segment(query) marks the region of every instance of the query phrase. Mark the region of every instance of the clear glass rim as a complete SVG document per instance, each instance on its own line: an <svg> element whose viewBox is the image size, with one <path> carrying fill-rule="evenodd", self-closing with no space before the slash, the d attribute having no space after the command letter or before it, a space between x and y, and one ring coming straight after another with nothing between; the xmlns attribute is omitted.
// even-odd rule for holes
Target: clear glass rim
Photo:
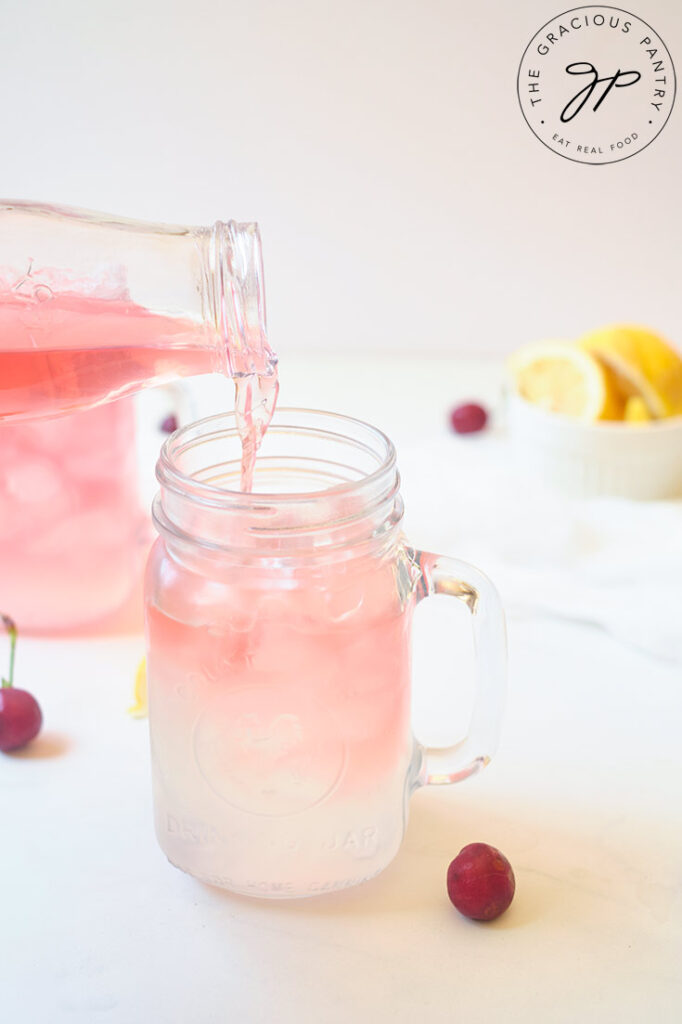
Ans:
<svg viewBox="0 0 682 1024"><path fill-rule="evenodd" d="M375 442L374 454L380 460L376 468L354 480L308 491L284 492L259 491L247 492L206 483L178 469L177 461L189 447L220 435L234 436L237 431L234 412L220 413L195 421L181 428L169 437L162 446L156 468L156 476L160 485L191 498L197 502L214 507L239 505L244 508L266 502L272 506L294 505L352 493L377 483L384 475L397 473L395 446L384 432L365 421L343 414L301 407L277 407L268 430L286 429L304 434L317 428L303 425L300 420L307 417L320 420L319 433L328 433L331 441L335 438L362 447L362 443L343 431L344 424L348 430L362 431ZM340 427L338 431L324 431L324 423ZM291 417L291 423L281 422L283 417Z"/></svg>
<svg viewBox="0 0 682 1024"><path fill-rule="evenodd" d="M376 428L350 416L309 409L283 408L276 411L262 445L261 480L267 489L246 492L228 487L241 466L241 447L234 413L219 414L199 420L179 430L165 441L156 467L160 490L153 504L153 518L158 530L176 551L210 551L213 556L221 553L231 560L247 558L265 563L274 558L278 565L313 559L348 559L391 542L403 512L395 449L388 437ZM271 490L271 472L283 483L280 490ZM258 486L259 467L257 458L255 480ZM286 476L278 477L279 468L283 468Z"/></svg>

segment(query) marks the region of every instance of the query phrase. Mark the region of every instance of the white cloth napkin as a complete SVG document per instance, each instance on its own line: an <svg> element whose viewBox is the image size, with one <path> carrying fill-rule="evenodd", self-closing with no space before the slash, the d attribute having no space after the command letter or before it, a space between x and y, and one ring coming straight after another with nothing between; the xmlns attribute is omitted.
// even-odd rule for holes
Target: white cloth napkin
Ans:
<svg viewBox="0 0 682 1024"><path fill-rule="evenodd" d="M682 501L638 502L618 498L568 499L543 489L539 482L520 477L514 465L510 446L504 436L487 433L460 437L442 435L413 446L400 446L398 458L406 507L406 530L414 545L470 561L486 572L497 586L508 610L534 611L601 626L620 641L664 659L682 663Z"/></svg>

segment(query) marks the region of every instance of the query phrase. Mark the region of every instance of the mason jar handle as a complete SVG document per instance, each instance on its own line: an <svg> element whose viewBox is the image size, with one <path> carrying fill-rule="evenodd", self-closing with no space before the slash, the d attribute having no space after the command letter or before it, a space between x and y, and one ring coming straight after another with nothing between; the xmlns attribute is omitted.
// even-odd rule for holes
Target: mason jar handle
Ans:
<svg viewBox="0 0 682 1024"><path fill-rule="evenodd" d="M506 630L504 613L498 592L488 578L478 569L460 560L423 552L414 552L421 571L419 600L439 593L461 600L471 612L475 655L475 687L474 703L467 734L453 746L421 748L422 758L416 786L450 784L467 778L489 763L497 748L506 694Z"/></svg>

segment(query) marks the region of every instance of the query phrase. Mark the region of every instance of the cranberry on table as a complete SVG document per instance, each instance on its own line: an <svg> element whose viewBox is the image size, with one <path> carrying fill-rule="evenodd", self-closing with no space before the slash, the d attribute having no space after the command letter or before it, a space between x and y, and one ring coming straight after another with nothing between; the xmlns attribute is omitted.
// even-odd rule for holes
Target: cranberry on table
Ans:
<svg viewBox="0 0 682 1024"><path fill-rule="evenodd" d="M172 434L178 429L178 421L175 414L168 414L160 424L160 430L165 433Z"/></svg>
<svg viewBox="0 0 682 1024"><path fill-rule="evenodd" d="M465 916L475 920L488 921L499 917L511 904L515 890L515 877L509 861L499 850L485 843L473 843L464 847L450 864L447 873L447 891L452 904Z"/></svg>
<svg viewBox="0 0 682 1024"><path fill-rule="evenodd" d="M39 704L31 694L24 690L14 688L13 683L14 666L17 632L15 624L9 616L0 615L0 619L10 638L10 658L8 679L2 678L0 688L0 751L7 752L22 748L35 738L42 726L42 714Z"/></svg>
<svg viewBox="0 0 682 1024"><path fill-rule="evenodd" d="M453 430L458 433L462 434L478 432L484 429L488 420L488 414L485 408L477 403L464 403L453 408L450 413L450 423Z"/></svg>

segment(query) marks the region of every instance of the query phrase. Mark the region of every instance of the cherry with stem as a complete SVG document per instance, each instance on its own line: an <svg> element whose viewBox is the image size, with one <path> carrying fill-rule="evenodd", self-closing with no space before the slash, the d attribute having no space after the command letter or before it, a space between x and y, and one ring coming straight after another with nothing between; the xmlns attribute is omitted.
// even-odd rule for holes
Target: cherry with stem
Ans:
<svg viewBox="0 0 682 1024"><path fill-rule="evenodd" d="M13 619L5 614L0 614L0 620L10 639L10 649L8 678L2 677L0 688L0 751L8 752L22 748L35 738L42 726L42 712L36 699L29 692L14 687L14 673L17 637L17 628Z"/></svg>

